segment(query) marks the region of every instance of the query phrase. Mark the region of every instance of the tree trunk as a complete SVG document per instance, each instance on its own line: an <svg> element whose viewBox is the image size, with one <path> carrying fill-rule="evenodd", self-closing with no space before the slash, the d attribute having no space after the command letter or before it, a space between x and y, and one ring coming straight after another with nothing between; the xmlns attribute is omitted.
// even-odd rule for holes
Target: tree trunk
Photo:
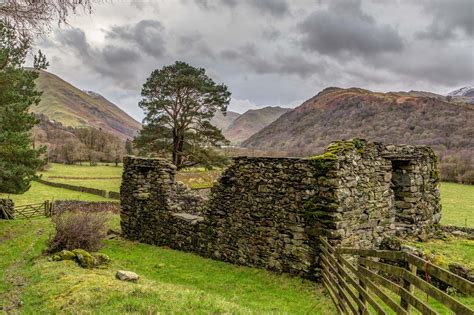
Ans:
<svg viewBox="0 0 474 315"><path fill-rule="evenodd" d="M178 137L176 129L173 129L173 144L172 157L172 161L175 166L178 167L178 151L179 137Z"/></svg>

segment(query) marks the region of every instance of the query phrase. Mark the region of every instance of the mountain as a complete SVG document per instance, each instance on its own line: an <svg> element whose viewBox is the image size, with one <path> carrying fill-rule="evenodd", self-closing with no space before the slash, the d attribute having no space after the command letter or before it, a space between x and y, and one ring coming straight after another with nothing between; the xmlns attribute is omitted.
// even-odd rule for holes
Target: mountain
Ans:
<svg viewBox="0 0 474 315"><path fill-rule="evenodd" d="M117 136L123 139L132 138L138 131L141 127L140 123L136 121L117 106L106 99L102 96L96 93L83 91L68 83L55 75L45 71L41 71L40 76L36 81L37 89L43 92L39 106L32 106L30 110L36 114L46 115L51 120L59 122L64 126L73 127L87 126L102 130Z"/></svg>
<svg viewBox="0 0 474 315"><path fill-rule="evenodd" d="M388 143L403 143L432 145L438 153L464 151L474 156L474 107L467 104L451 103L432 97L411 96L406 93L378 93L356 88L345 89L337 88L327 88L295 109L283 115L275 121L242 143L246 148L283 150L293 155L307 155L321 152L327 144L334 140L358 137L374 141L382 141Z"/></svg>
<svg viewBox="0 0 474 315"><path fill-rule="evenodd" d="M474 87L464 87L457 90L451 92L446 95L450 96L459 96L474 97Z"/></svg>
<svg viewBox="0 0 474 315"><path fill-rule="evenodd" d="M228 110L225 117L220 111L217 111L214 116L211 120L211 124L222 130L226 130L232 123L232 122L240 116L240 114L235 112L229 111Z"/></svg>
<svg viewBox="0 0 474 315"><path fill-rule="evenodd" d="M269 106L264 108L248 110L233 121L223 133L225 137L233 143L237 144L245 140L265 127L277 119L283 114L291 110L290 108L274 107Z"/></svg>
<svg viewBox="0 0 474 315"><path fill-rule="evenodd" d="M469 103L474 104L474 87L471 87L467 86L451 92L447 94L447 97L459 101L463 101Z"/></svg>

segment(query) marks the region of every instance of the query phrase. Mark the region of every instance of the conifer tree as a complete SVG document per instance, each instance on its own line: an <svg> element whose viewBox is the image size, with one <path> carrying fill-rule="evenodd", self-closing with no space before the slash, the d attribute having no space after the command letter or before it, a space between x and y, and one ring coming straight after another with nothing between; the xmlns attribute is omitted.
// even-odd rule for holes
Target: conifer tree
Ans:
<svg viewBox="0 0 474 315"><path fill-rule="evenodd" d="M40 51L34 58L34 69L25 69L23 65L30 48L30 42L28 37L21 37L15 30L0 21L0 154L0 192L7 193L22 193L29 189L31 181L40 167L47 163L41 157L46 151L45 147L34 149L30 134L31 129L37 122L36 118L28 111L31 106L39 103L41 93L35 90L34 80L39 76L39 70L46 68L47 64L45 57Z"/></svg>
<svg viewBox="0 0 474 315"><path fill-rule="evenodd" d="M225 159L214 150L227 141L221 131L210 123L211 119L219 109L225 116L231 93L224 84L217 84L205 73L205 69L193 67L186 63L177 61L176 63L152 72L143 87L141 95L144 99L138 104L145 112L146 116L143 122L143 128L134 140L134 145L144 153L154 153L171 157L173 163L179 169L199 164L210 168L213 165L222 165Z"/></svg>

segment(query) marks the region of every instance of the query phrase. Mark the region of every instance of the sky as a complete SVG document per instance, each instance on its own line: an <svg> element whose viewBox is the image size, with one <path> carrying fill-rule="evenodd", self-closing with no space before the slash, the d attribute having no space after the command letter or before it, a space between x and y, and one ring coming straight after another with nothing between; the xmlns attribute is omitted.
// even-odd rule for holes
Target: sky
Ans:
<svg viewBox="0 0 474 315"><path fill-rule="evenodd" d="M267 106L295 107L327 87L360 87L375 91L398 91L421 90L443 94L467 85L474 85L474 1L470 0L375 0L371 1L265 0L170 0L140 1L113 0L94 5L92 14L82 13L69 16L68 25L54 26L49 34L36 41L35 46L45 53L50 63L48 70L79 88L96 92L112 101L140 122L144 116L138 105L142 85L154 69L159 69L178 60L206 69L206 73L217 82L226 84L232 93L232 99L228 110L243 112L249 109Z"/></svg>

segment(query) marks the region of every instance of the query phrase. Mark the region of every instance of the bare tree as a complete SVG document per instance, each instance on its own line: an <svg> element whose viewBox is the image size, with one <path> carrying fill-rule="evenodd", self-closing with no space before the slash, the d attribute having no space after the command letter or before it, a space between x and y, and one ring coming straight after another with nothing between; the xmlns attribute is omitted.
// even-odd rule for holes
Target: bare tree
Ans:
<svg viewBox="0 0 474 315"><path fill-rule="evenodd" d="M92 3L103 2L99 0L0 0L0 20L5 24L9 25L19 33L25 34L29 37L33 37L48 32L53 21L57 21L58 24L67 23L67 19L70 13L77 13L78 9L86 13L91 13L92 9Z"/></svg>

